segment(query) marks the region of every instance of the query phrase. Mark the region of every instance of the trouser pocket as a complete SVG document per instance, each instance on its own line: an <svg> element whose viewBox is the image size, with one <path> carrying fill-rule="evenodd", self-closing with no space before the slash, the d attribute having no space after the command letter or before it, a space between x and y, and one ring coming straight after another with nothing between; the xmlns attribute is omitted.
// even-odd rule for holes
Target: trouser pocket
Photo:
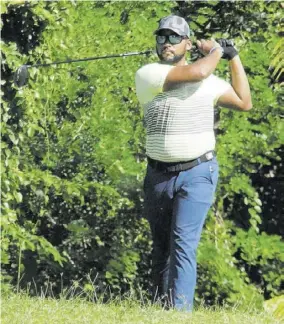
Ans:
<svg viewBox="0 0 284 324"><path fill-rule="evenodd" d="M219 168L218 163L216 159L217 158L215 158L210 161L206 162L208 163L209 173L210 179L213 186L216 187L217 185L219 174Z"/></svg>

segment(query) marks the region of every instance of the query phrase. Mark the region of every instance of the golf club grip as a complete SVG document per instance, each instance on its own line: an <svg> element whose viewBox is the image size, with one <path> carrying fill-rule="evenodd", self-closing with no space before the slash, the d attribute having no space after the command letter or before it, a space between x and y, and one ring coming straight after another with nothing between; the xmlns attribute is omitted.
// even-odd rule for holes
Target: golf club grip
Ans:
<svg viewBox="0 0 284 324"><path fill-rule="evenodd" d="M223 39L224 42L225 40L226 45L224 45L229 47L230 46L234 46L234 41L230 39ZM220 39L216 39L216 40L219 45L223 45L222 44Z"/></svg>
<svg viewBox="0 0 284 324"><path fill-rule="evenodd" d="M197 60L198 59L202 58L204 56L200 51L195 41L194 43L191 50L191 61L193 62ZM223 42L225 40L226 42L226 46L234 46L234 41L230 39L224 39L223 38ZM221 39L216 39L216 42L221 45Z"/></svg>
<svg viewBox="0 0 284 324"><path fill-rule="evenodd" d="M227 40L226 38L226 46L233 46L235 45L233 40L229 39ZM193 50L198 50L198 47L196 42L195 42L192 47ZM216 39L216 41L219 45L223 45L221 43L221 40L220 39Z"/></svg>

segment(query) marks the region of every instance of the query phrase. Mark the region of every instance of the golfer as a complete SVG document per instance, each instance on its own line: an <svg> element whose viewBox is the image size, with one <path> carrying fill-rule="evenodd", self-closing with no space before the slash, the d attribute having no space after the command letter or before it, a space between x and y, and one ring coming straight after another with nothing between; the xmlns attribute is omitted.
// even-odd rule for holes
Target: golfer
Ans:
<svg viewBox="0 0 284 324"><path fill-rule="evenodd" d="M232 46L227 46L224 39L220 45L213 40L197 40L197 45L204 57L191 64L187 64L186 55L192 48L189 26L183 18L172 15L160 20L158 28L154 33L156 37L156 50L160 61L141 67L136 73L136 90L138 99L144 109L144 117L146 129L146 151L148 163L144 184L145 200L145 212L150 224L153 242L152 261L153 291L153 299L165 301L167 306L192 311L196 281L196 253L205 219L213 200L218 178L218 163L215 156L214 116L213 110L215 105L245 111L251 110L252 106L249 84L237 50ZM228 60L231 73L232 85L213 74L222 57Z"/></svg>

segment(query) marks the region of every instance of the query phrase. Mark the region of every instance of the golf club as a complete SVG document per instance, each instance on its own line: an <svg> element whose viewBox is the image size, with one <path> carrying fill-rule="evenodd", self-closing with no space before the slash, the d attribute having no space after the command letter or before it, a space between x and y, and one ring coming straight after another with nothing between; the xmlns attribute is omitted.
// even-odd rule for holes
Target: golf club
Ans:
<svg viewBox="0 0 284 324"><path fill-rule="evenodd" d="M46 67L51 65L64 64L69 63L86 61L103 59L112 58L124 57L142 55L149 55L155 52L152 50L147 50L145 51L138 52L134 52L119 54L115 54L102 56L94 57L79 59L70 59L68 60L49 63L40 63L32 65L26 64L19 67L16 71L14 75L14 84L19 88L24 86L28 83L29 77L29 75L28 68L35 67ZM217 39L216 41L222 46L234 46L234 42L232 40L222 39ZM197 51L197 46L193 45L193 51ZM197 55L193 55L194 58Z"/></svg>
<svg viewBox="0 0 284 324"><path fill-rule="evenodd" d="M70 59L68 60L49 63L41 63L32 65L26 64L19 67L16 71L14 75L14 82L17 87L21 87L27 84L28 83L29 75L28 68L35 67L46 67L52 65L63 64L77 62L95 60L111 58L124 57L140 55L148 55L154 52L151 50L147 50L145 51L138 52L134 52L119 54L115 54L102 56L94 57L79 59Z"/></svg>

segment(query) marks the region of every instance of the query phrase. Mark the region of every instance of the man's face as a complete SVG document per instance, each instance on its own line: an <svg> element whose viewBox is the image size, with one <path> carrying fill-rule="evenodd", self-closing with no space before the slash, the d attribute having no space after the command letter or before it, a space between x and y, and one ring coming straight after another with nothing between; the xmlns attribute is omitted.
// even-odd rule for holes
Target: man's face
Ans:
<svg viewBox="0 0 284 324"><path fill-rule="evenodd" d="M191 47L191 43L188 38L186 38L178 39L181 37L171 30L167 29L165 29L158 32L157 36L167 36L166 39L165 43L161 44L160 45L158 41L156 41L156 46L157 54L161 61L165 62L166 63L177 63L184 57L186 53ZM173 35L177 41L181 40L181 42L177 44L171 44L169 37L171 35Z"/></svg>

